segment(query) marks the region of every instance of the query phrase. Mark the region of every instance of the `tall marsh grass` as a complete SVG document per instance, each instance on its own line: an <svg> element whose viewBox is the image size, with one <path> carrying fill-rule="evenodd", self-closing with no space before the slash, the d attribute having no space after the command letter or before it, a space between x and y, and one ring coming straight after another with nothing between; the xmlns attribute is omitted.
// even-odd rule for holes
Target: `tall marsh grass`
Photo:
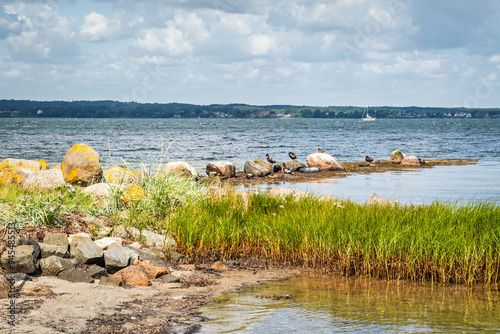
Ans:
<svg viewBox="0 0 500 334"><path fill-rule="evenodd" d="M284 197L272 197L265 194L245 196L230 192L203 197L199 202L193 202L181 207L169 216L168 229L174 234L188 256L193 259L209 256L217 251L225 258L261 256L276 264L302 265L330 270L341 274L393 279L428 280L443 283L454 282L468 284L478 283L489 284L500 281L500 208L494 203L474 203L463 205L451 203L435 203L423 206L366 206L347 201L338 202L334 200L321 201L311 197L296 199L292 196Z"/></svg>

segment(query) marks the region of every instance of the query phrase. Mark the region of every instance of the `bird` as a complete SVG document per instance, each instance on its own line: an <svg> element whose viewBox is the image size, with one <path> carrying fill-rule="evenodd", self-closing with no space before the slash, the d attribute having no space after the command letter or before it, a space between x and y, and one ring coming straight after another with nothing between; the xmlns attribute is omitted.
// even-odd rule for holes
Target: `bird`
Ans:
<svg viewBox="0 0 500 334"><path fill-rule="evenodd" d="M267 161L272 164L273 163L277 162L268 154L266 154Z"/></svg>
<svg viewBox="0 0 500 334"><path fill-rule="evenodd" d="M374 161L374 159L368 156L368 155L366 156L365 157L365 161L370 163Z"/></svg>
<svg viewBox="0 0 500 334"><path fill-rule="evenodd" d="M283 168L284 174L292 174L292 171L291 170L287 168Z"/></svg>
<svg viewBox="0 0 500 334"><path fill-rule="evenodd" d="M298 158L297 157L295 154L296 153L290 152L288 153L290 158L294 160Z"/></svg>
<svg viewBox="0 0 500 334"><path fill-rule="evenodd" d="M249 173L250 174L246 174L246 179L254 179L255 177L253 174Z"/></svg>
<svg viewBox="0 0 500 334"><path fill-rule="evenodd" d="M427 163L426 162L424 159L420 158L418 158L419 163L423 165Z"/></svg>
<svg viewBox="0 0 500 334"><path fill-rule="evenodd" d="M273 171L276 173L282 170L282 167L279 165L274 165L273 167Z"/></svg>
<svg viewBox="0 0 500 334"><path fill-rule="evenodd" d="M317 151L317 153L324 153L325 151L325 150L318 148Z"/></svg>

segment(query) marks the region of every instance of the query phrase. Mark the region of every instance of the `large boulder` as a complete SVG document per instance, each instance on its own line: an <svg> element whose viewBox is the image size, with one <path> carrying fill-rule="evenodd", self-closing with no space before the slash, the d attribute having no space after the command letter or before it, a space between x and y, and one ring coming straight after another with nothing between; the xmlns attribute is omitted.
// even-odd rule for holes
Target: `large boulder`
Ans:
<svg viewBox="0 0 500 334"><path fill-rule="evenodd" d="M129 204L133 202L141 199L146 196L146 193L144 189L140 187L133 184L130 184L124 188L120 198L121 202L124 203Z"/></svg>
<svg viewBox="0 0 500 334"><path fill-rule="evenodd" d="M144 261L135 260L133 264L134 265L141 267L148 277L150 279L155 279L167 274L171 273L169 269L165 267L161 266L157 266L153 264L148 261Z"/></svg>
<svg viewBox="0 0 500 334"><path fill-rule="evenodd" d="M27 177L35 172L48 169L48 165L45 161L41 161L18 159L9 158L1 161L0 164L0 183L13 183L17 185L21 185Z"/></svg>
<svg viewBox="0 0 500 334"><path fill-rule="evenodd" d="M97 183L92 185L91 185L81 190L82 193L90 195L95 201L109 200L111 196L112 190L109 184L105 183Z"/></svg>
<svg viewBox="0 0 500 334"><path fill-rule="evenodd" d="M392 163L401 163L406 156L406 155L399 150L394 150L396 151L391 152L390 160L388 160Z"/></svg>
<svg viewBox="0 0 500 334"><path fill-rule="evenodd" d="M133 285L143 286L147 286L151 285L151 281L145 271L141 267L136 265L132 265L121 270L117 272L110 277L114 279L119 279L123 280L126 284Z"/></svg>
<svg viewBox="0 0 500 334"><path fill-rule="evenodd" d="M314 153L310 155L309 155L306 160L308 166L311 167L317 167L321 169L322 170L345 170L344 166L340 163L333 157L330 155L326 153Z"/></svg>
<svg viewBox="0 0 500 334"><path fill-rule="evenodd" d="M3 268L8 272L17 272L30 274L35 272L36 268L37 255L36 251L32 245L20 245L13 248L13 254L9 255L9 251L4 251L1 258L1 263Z"/></svg>
<svg viewBox="0 0 500 334"><path fill-rule="evenodd" d="M65 154L61 167L65 182L72 184L75 184L83 186L88 186L92 184L101 182L103 175L103 171L100 162L100 156L93 148L85 144L81 143L72 146Z"/></svg>
<svg viewBox="0 0 500 334"><path fill-rule="evenodd" d="M273 165L258 158L254 160L255 163L265 168L271 172L273 171Z"/></svg>
<svg viewBox="0 0 500 334"><path fill-rule="evenodd" d="M66 184L61 170L59 169L51 169L49 170L43 170L32 173L30 173L22 183L22 188L29 190L38 190L45 191L49 192L59 187L62 187Z"/></svg>
<svg viewBox="0 0 500 334"><path fill-rule="evenodd" d="M193 167L189 164L185 162L168 162L164 167L161 172L161 174L166 175L172 174L185 177L192 178L197 180L199 179L199 175L195 169L194 167Z"/></svg>
<svg viewBox="0 0 500 334"><path fill-rule="evenodd" d="M295 171L301 168L307 167L306 166L306 165L300 161L296 160L290 160L284 163L286 168L289 169L291 171Z"/></svg>
<svg viewBox="0 0 500 334"><path fill-rule="evenodd" d="M417 156L405 156L403 160L401 161L400 165L403 166L413 166L417 167L420 166L420 162Z"/></svg>
<svg viewBox="0 0 500 334"><path fill-rule="evenodd" d="M236 169L234 163L229 162L225 161L221 161L219 162L213 162L209 163L206 167L206 171L207 175L211 176L213 175L220 176L224 176L229 178L235 176L235 173Z"/></svg>
<svg viewBox="0 0 500 334"><path fill-rule="evenodd" d="M56 276L64 270L68 270L74 267L73 263L69 260L64 259L57 256L49 256L51 257L44 258L40 260L40 267L42 271L43 275L52 276Z"/></svg>
<svg viewBox="0 0 500 334"><path fill-rule="evenodd" d="M102 248L98 247L91 238L83 236L76 236L71 239L70 245L70 254L75 257L79 264L98 264L102 262L103 256L103 252Z"/></svg>
<svg viewBox="0 0 500 334"><path fill-rule="evenodd" d="M247 174L251 174L258 177L264 177L270 174L272 172L271 171L264 167L252 161L247 161L244 166L244 172Z"/></svg>
<svg viewBox="0 0 500 334"><path fill-rule="evenodd" d="M124 250L122 246L117 243L112 243L114 244L109 245L107 249L104 254L104 259L107 271L112 274L128 266L130 257L129 253L125 250Z"/></svg>
<svg viewBox="0 0 500 334"><path fill-rule="evenodd" d="M105 179L107 183L114 184L129 184L134 183L138 181L138 175L134 172L115 165L113 165L106 169L103 174Z"/></svg>

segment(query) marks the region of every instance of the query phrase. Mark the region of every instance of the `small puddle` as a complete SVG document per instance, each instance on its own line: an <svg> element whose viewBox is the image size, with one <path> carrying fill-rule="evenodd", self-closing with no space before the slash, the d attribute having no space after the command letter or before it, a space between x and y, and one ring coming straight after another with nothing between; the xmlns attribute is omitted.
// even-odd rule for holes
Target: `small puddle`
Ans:
<svg viewBox="0 0 500 334"><path fill-rule="evenodd" d="M221 300L201 309L202 315L208 318L208 322L203 324L200 333L500 333L500 293L498 288L469 288L462 286L443 286L427 283L404 282L367 279L353 279L328 276L308 276L296 277L284 282L275 282L264 285L249 287L239 293L226 294L216 300Z"/></svg>

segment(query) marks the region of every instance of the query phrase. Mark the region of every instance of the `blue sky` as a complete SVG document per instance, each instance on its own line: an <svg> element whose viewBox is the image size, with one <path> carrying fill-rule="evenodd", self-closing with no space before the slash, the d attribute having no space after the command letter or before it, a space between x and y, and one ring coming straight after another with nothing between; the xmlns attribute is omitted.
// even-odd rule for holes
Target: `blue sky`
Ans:
<svg viewBox="0 0 500 334"><path fill-rule="evenodd" d="M110 100L148 102L283 104L323 106L334 105L360 105L500 107L500 1L428 0L340 0L336 1L302 0L273 1L269 0L115 0L65 0L19 1L2 0L0 6L0 98L42 100Z"/></svg>

